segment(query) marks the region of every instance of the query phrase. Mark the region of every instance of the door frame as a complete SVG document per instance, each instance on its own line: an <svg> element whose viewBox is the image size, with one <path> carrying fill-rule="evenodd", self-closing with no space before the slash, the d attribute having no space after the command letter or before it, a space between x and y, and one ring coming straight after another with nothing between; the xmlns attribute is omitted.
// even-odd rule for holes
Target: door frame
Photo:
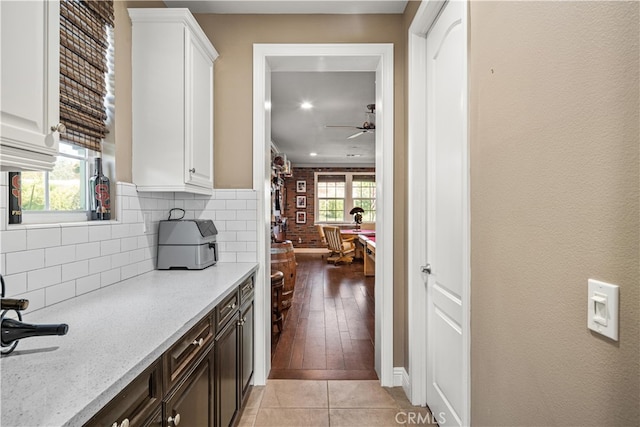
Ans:
<svg viewBox="0 0 640 427"><path fill-rule="evenodd" d="M376 71L376 160L377 210L376 233L380 237L376 255L380 261L376 263L375 280L375 368L382 386L393 386L393 236L394 226L393 207L394 155L394 60L393 43L377 44L254 44L253 55L253 187L257 193L257 260L260 266L256 278L256 316L254 385L265 385L271 366L271 319L270 264L270 154L270 114L270 83L268 77L271 71Z"/></svg>
<svg viewBox="0 0 640 427"><path fill-rule="evenodd" d="M408 40L408 171L411 178L408 183L408 192L411 196L408 203L408 222L413 229L408 238L408 328L409 350L409 387L407 393L413 405L425 405L427 397L427 309L427 288L425 278L420 268L428 262L425 239L427 228L426 195L423 184L428 177L425 162L427 151L427 128L426 124L428 92L426 83L427 67L427 33L437 18L446 1L423 1L420 6L409 29ZM467 112L465 119L465 133L467 137L467 150L464 161L467 165L466 170L466 207L465 220L466 226L463 232L467 250L463 276L468 279L463 285L462 299L467 308L463 315L463 326L468 332L463 343L463 362L465 385L465 393L463 415L463 422L470 423L470 294L471 288L470 251L469 132L468 99L469 101L468 66L467 62L467 86L462 106ZM468 29L468 8L466 8L465 24ZM468 58L469 45L467 41L465 58Z"/></svg>

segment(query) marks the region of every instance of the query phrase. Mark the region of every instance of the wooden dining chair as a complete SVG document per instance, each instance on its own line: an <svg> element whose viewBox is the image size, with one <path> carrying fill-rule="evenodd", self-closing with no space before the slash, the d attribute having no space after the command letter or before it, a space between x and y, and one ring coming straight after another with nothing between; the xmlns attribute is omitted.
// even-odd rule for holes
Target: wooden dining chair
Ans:
<svg viewBox="0 0 640 427"><path fill-rule="evenodd" d="M339 228L334 226L324 226L324 232L331 255L327 259L328 262L332 262L335 264L342 262L350 263L353 261L353 257L355 250L355 245L352 240L350 241L343 241Z"/></svg>

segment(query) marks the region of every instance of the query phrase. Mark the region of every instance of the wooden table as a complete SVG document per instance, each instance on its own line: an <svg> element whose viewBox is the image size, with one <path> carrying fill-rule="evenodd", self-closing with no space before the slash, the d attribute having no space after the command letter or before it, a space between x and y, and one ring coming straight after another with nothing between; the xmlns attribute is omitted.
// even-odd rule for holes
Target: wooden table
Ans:
<svg viewBox="0 0 640 427"><path fill-rule="evenodd" d="M358 240L360 241L364 248L364 276L375 276L375 262L376 240L375 236L360 235Z"/></svg>
<svg viewBox="0 0 640 427"><path fill-rule="evenodd" d="M353 239L355 246L354 258L360 259L365 257L365 253L366 245L361 241L360 241L359 237L375 237L375 230L359 229L341 229L340 232L343 240Z"/></svg>

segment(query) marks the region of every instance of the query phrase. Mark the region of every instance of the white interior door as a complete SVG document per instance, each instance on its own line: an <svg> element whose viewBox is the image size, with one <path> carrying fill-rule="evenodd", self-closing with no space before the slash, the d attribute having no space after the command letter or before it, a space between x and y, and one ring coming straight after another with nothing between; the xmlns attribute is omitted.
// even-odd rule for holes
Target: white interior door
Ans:
<svg viewBox="0 0 640 427"><path fill-rule="evenodd" d="M431 272L427 277L427 403L441 425L468 425L468 332L468 294L469 272L467 131L466 10L466 2L448 1L427 35L427 251Z"/></svg>

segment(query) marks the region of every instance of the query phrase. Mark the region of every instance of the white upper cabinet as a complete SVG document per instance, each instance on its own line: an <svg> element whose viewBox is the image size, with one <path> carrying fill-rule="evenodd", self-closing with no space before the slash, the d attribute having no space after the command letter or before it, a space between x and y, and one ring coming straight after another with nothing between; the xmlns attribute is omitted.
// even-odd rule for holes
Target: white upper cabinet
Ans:
<svg viewBox="0 0 640 427"><path fill-rule="evenodd" d="M201 194L213 194L213 64L218 54L188 9L128 9L133 25L132 33L133 150L132 177L139 191L187 192Z"/></svg>
<svg viewBox="0 0 640 427"><path fill-rule="evenodd" d="M58 154L59 92L59 3L54 1L0 1L0 29L1 33L0 64L0 170L5 171L38 170L51 170Z"/></svg>

